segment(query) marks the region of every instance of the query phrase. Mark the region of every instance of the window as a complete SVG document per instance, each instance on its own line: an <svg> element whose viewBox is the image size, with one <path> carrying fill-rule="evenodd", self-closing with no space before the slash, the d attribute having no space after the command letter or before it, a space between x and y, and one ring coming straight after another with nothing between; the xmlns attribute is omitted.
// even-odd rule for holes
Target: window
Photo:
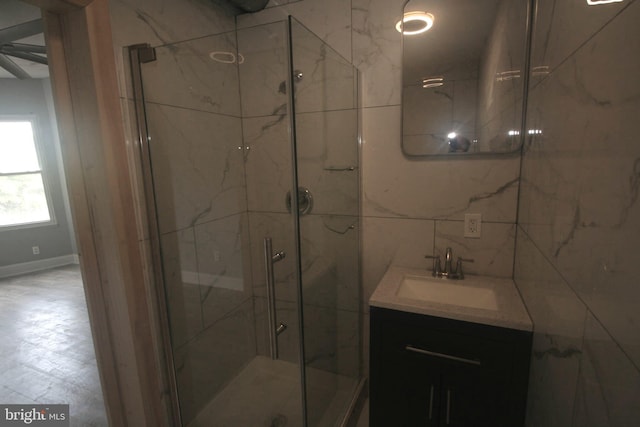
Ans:
<svg viewBox="0 0 640 427"><path fill-rule="evenodd" d="M37 143L34 128L34 120L30 118L12 118L0 117L0 228L36 225L52 222L52 214L48 201L41 163L39 159Z"/></svg>

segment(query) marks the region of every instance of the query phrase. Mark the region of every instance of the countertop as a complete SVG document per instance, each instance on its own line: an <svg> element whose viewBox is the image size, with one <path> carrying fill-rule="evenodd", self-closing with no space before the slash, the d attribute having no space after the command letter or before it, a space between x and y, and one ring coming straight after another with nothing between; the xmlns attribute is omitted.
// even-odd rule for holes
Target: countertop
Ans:
<svg viewBox="0 0 640 427"><path fill-rule="evenodd" d="M423 269L404 268L391 266L387 271L378 285L369 301L370 306L390 309L476 323L525 331L533 331L533 325L513 280L505 278L499 278L467 275L463 281L449 281L453 285L457 284L473 287L494 289L498 307L498 311L476 308L472 308L455 305L455 300L450 304L446 304L401 297L395 295L404 275L419 276L429 276L430 272Z"/></svg>

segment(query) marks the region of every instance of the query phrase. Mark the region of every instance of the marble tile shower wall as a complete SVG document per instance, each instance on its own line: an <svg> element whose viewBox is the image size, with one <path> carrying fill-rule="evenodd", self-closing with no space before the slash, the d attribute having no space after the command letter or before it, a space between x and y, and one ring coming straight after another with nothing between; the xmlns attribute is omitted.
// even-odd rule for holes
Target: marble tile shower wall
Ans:
<svg viewBox="0 0 640 427"><path fill-rule="evenodd" d="M515 277L535 324L527 422L528 426L633 426L640 420L640 324L639 300L640 254L637 249L640 232L640 206L638 199L640 188L640 147L637 142L637 116L640 109L640 84L635 77L640 73L640 30L640 2L636 0L590 7L586 2L539 0L532 56L533 71L528 110L528 128L543 131L528 140L523 161Z"/></svg>
<svg viewBox="0 0 640 427"><path fill-rule="evenodd" d="M212 61L209 52L236 52L235 17L219 7L204 2L187 0L178 2L111 0L110 7L116 56L119 64L122 105L126 121L131 127L132 158L136 157L131 86L128 78L125 46L143 42L156 46L157 61L143 65L148 126L152 143L152 154L165 277L170 309L171 324L183 418L188 422L257 353L250 263L249 230L243 150L238 69L237 64ZM146 233L140 243L145 253L149 244ZM225 347L225 352L214 351Z"/></svg>
<svg viewBox="0 0 640 427"><path fill-rule="evenodd" d="M296 333L298 329L297 298L295 282L295 253L293 224L285 204L285 195L291 187L292 168L287 100L287 42L285 25L280 22L237 31L238 50L245 60L239 68L239 77L242 112L243 142L245 149L245 168L247 187L248 212L250 227L253 284L257 354L269 355L267 308L267 295L263 249L263 238L272 237L273 251L284 251L288 256L274 267L277 292L277 320L288 325L288 330L278 337L280 359L298 362L299 341Z"/></svg>
<svg viewBox="0 0 640 427"><path fill-rule="evenodd" d="M297 22L293 22L292 29L294 67L303 72L303 77L296 85L296 124L299 185L310 188L314 196L314 209L300 221L301 234L304 330L306 364L310 367L356 379L360 377L360 289L358 252L360 231L359 214L359 178L357 72L350 62ZM311 374L306 380L311 386L322 382Z"/></svg>
<svg viewBox="0 0 640 427"><path fill-rule="evenodd" d="M356 377L358 373L358 351L344 352L339 350L353 345L357 333L358 303L358 278L348 266L356 261L341 254L357 254L358 231L348 232L358 217L358 183L353 173L327 171L326 168L344 168L358 165L357 136L357 115L354 92L354 77L349 64L306 31L296 27L294 33L294 67L302 72L302 78L294 83L296 98L296 123L298 136L299 185L311 188L314 199L312 215L303 217L301 226L303 283L305 310L305 335L311 346L307 346L307 359L313 367ZM266 295L262 249L262 237L271 236L275 249L294 255L293 224L285 202L285 196L291 187L292 169L288 109L288 84L285 80L287 59L285 26L281 16L279 22L245 27L238 30L239 49L245 59L240 68L248 205L251 229L254 287L259 354L268 354L266 322ZM297 293L294 256L289 256L275 266L278 320L290 326L286 332L279 336L280 359L298 362L298 341ZM351 308L351 312L343 315L343 322L337 322L339 311ZM343 352L352 357L335 357ZM327 236L328 230L337 236Z"/></svg>

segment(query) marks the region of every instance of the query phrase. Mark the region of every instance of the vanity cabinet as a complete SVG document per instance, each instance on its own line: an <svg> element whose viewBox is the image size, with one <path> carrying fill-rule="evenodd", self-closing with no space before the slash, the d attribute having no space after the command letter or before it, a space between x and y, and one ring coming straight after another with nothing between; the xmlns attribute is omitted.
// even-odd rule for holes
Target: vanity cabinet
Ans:
<svg viewBox="0 0 640 427"><path fill-rule="evenodd" d="M371 306L370 396L370 427L408 426L515 427L524 425L527 384L532 336L531 332L375 307Z"/></svg>

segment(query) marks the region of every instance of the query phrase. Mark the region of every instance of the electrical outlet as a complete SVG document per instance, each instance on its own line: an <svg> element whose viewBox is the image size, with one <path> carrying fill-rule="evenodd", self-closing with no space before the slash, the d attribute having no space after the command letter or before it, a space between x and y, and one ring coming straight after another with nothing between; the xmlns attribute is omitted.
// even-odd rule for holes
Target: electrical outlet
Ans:
<svg viewBox="0 0 640 427"><path fill-rule="evenodd" d="M214 262L219 262L220 260L220 251L216 251L218 250L214 251L213 256L214 254Z"/></svg>
<svg viewBox="0 0 640 427"><path fill-rule="evenodd" d="M482 222L481 218L481 214L465 214L464 229L464 237L471 238L481 238L481 226Z"/></svg>
<svg viewBox="0 0 640 427"><path fill-rule="evenodd" d="M39 246L34 246L33 245L32 250L33 255L39 255L40 253L40 251Z"/></svg>

